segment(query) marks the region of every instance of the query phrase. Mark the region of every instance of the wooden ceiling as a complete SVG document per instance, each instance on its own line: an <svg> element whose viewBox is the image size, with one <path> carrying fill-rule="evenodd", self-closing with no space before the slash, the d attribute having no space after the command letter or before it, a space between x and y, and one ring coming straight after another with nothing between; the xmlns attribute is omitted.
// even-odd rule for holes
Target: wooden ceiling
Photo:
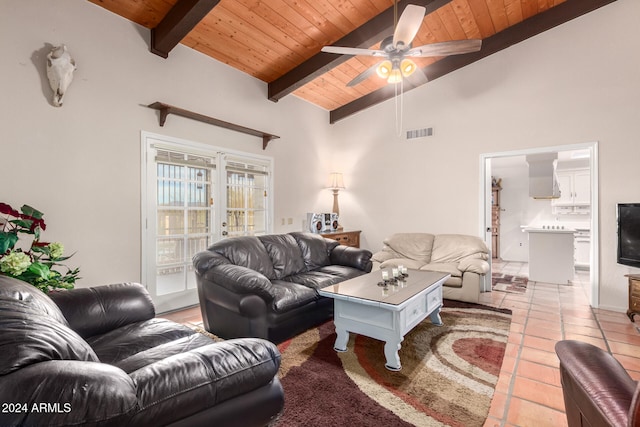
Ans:
<svg viewBox="0 0 640 427"><path fill-rule="evenodd" d="M149 29L151 33L151 52L167 57L174 46L181 43L268 83L268 98L275 101L292 94L329 111L331 124L395 95L394 87L375 75L353 87L346 87L346 83L377 62L380 58L343 56L319 52L323 46L328 45L368 48L377 47L383 38L393 33L394 23L393 0L88 0L108 10ZM409 3L424 6L427 10L422 26L413 42L414 46L450 40L483 39L483 45L479 52L442 58L419 58L415 61L428 78L432 80L616 0L400 0L398 4L398 16ZM405 83L405 92L425 82Z"/></svg>

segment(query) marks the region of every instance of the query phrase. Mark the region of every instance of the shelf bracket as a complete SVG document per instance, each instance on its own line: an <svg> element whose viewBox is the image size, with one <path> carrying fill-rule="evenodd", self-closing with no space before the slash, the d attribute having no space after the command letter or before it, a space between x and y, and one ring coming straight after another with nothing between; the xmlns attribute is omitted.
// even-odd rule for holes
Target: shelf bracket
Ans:
<svg viewBox="0 0 640 427"><path fill-rule="evenodd" d="M272 140L280 138L279 136L238 125L190 111L186 110L167 104L159 102L155 102L148 105L148 107L159 111L160 115L159 120L159 125L162 127L165 123L168 115L172 114L188 118L238 132L262 138L262 144L264 151Z"/></svg>

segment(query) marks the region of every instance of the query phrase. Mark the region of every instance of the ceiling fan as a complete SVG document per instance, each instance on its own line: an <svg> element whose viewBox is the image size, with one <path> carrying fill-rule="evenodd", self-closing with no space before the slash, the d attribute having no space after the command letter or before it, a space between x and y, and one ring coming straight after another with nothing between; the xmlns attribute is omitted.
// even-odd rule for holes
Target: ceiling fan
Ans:
<svg viewBox="0 0 640 427"><path fill-rule="evenodd" d="M375 72L382 78L386 79L388 83L399 83L419 69L411 58L420 57L443 56L468 53L477 51L481 49L482 40L476 39L440 42L412 48L412 43L423 21L426 11L426 7L408 4L404 10L399 20L395 19L395 30L393 35L385 38L381 43L380 50L332 46L324 46L321 50L328 53L370 56L385 58L382 62L374 65L357 76L346 85L350 87L356 85L367 79ZM394 1L394 17L397 17L397 1Z"/></svg>

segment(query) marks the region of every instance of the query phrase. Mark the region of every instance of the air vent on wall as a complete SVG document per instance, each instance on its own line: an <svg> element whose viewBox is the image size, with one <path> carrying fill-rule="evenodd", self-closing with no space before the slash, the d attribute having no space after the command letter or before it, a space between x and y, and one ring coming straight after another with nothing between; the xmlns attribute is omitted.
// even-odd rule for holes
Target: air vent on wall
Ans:
<svg viewBox="0 0 640 427"><path fill-rule="evenodd" d="M434 128L430 127L428 128L424 128L420 129L410 130L406 132L406 139L409 140L419 138L421 138L434 135L433 134L433 129Z"/></svg>

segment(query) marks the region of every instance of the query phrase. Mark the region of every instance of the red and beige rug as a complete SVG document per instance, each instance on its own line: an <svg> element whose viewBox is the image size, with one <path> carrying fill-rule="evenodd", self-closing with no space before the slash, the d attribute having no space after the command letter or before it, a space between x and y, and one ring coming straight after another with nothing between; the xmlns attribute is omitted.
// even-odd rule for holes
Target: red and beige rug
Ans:
<svg viewBox="0 0 640 427"><path fill-rule="evenodd" d="M494 291L498 291L514 293L525 293L527 288L528 278L523 276L520 276L498 273L493 272L492 275L492 288Z"/></svg>
<svg viewBox="0 0 640 427"><path fill-rule="evenodd" d="M446 301L441 314L445 327L432 326L428 318L405 336L400 353L403 370L393 373L384 368L383 342L351 333L347 353L338 353L333 350L335 331L331 321L279 345L283 357L279 375L285 392L285 408L277 423L277 427L306 426L386 426L482 426L486 419L502 363L512 315L506 310L499 311L490 307Z"/></svg>

